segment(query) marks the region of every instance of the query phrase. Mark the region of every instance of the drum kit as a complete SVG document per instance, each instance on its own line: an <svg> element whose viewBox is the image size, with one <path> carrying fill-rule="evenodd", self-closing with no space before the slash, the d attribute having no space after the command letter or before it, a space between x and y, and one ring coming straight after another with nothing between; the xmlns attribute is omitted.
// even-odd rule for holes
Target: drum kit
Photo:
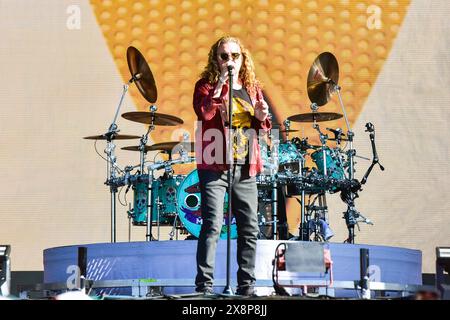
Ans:
<svg viewBox="0 0 450 320"><path fill-rule="evenodd" d="M319 55L312 66L308 75L307 86L308 95L311 101L311 112L291 116L283 122L284 130L274 127L268 135L266 143L261 143L261 151L265 170L256 177L259 202L258 215L260 226L260 237L266 239L282 239L279 229L283 226L281 213L286 207L280 202L284 196L296 198L301 206L298 240L311 241L328 241L333 234L328 224L328 209L326 203L326 193L341 193L341 199L349 206L344 215L349 232L347 242L354 243L354 227L359 222L372 223L355 209L354 201L375 164L379 164L375 146L375 130L372 124L365 125L372 141L373 159L372 164L361 182L355 179L354 159L357 155L353 147L354 135L350 128L338 85L339 72L337 60L331 53L326 52ZM123 87L123 91L112 122L105 134L85 137L84 139L106 141L106 148L107 178L105 183L109 188L111 195L111 242L116 242L116 203L119 189L133 190L132 207L127 211L130 225L146 227L146 241L159 240L159 226L171 226L170 239L180 232L188 235L188 239L198 238L201 227L201 199L198 174L196 169L186 175L175 174L175 167L180 164L193 163L196 159L190 155L194 149L194 144L186 135L181 142L171 141L147 145L149 134L161 126L177 126L183 124L183 120L175 116L156 112L157 90L153 75L144 57L135 47L128 47L127 60L131 78ZM116 122L126 93L133 82L144 98L151 104L148 111L129 112L122 114L123 119L147 125L147 131L141 136L120 134ZM122 169L117 165L115 140L139 140L139 144L123 147L122 150L140 152L139 164ZM307 138L295 137L289 140L289 135L300 131L290 127L292 123L310 123L320 137L320 145L310 145ZM335 92L338 96L344 114L317 111L320 107L326 104ZM341 128L325 128L334 136L330 138L322 130L319 123L340 119L344 116L348 130L345 134ZM147 161L147 152L161 152L169 155L168 160L160 161ZM225 240L227 236L227 194L224 200L224 225L220 237ZM231 216L231 238L237 238L235 219ZM306 160L310 156L315 168L306 168ZM327 141L336 141L336 147L327 146ZM157 237L153 237L153 226L158 227ZM279 133L284 133L286 138L280 142ZM347 151L341 146L344 141L349 147Z"/></svg>

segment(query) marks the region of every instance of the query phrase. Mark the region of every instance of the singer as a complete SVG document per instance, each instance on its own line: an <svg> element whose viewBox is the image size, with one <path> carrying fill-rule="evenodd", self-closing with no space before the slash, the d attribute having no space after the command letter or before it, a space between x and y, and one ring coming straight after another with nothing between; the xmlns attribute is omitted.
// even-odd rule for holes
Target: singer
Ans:
<svg viewBox="0 0 450 320"><path fill-rule="evenodd" d="M216 248L222 226L224 211L224 199L227 188L227 170L231 170L232 178L232 211L235 216L238 236L237 243L237 254L238 270L237 275L238 287L235 294L250 296L254 294L254 274L256 247L258 230L257 211L257 188L255 175L262 171L262 162L258 140L259 133L268 131L271 127L268 105L264 99L259 82L256 78L252 59L249 53L236 37L221 37L210 49L207 65L201 75L201 79L196 83L193 98L194 109L202 128L197 131L196 156L201 195L202 225L197 248L197 264L196 291L212 295L212 290ZM232 109L233 116L231 126L233 138L232 143L233 156L227 157L227 132L230 128L228 121L228 95L230 84L233 88ZM197 137L205 137L208 130L220 132L221 137L212 141ZM233 83L229 83L229 69L233 76ZM257 134L247 134L252 132Z"/></svg>

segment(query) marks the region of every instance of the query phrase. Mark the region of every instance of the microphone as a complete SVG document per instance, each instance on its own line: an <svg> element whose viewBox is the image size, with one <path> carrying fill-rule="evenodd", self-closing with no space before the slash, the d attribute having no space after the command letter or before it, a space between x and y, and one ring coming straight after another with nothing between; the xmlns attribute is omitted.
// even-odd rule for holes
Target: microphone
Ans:
<svg viewBox="0 0 450 320"><path fill-rule="evenodd" d="M131 177L130 173L133 169L133 167L131 166L127 166L125 169L124 184L128 186L127 187L125 194L127 194L132 184L130 179Z"/></svg>
<svg viewBox="0 0 450 320"><path fill-rule="evenodd" d="M367 124L366 122L365 128L366 126L366 130L364 131L369 132L374 132L375 128L373 124L369 122Z"/></svg>
<svg viewBox="0 0 450 320"><path fill-rule="evenodd" d="M234 75L233 74L234 66L230 64L228 66L227 64L227 69L230 77Z"/></svg>

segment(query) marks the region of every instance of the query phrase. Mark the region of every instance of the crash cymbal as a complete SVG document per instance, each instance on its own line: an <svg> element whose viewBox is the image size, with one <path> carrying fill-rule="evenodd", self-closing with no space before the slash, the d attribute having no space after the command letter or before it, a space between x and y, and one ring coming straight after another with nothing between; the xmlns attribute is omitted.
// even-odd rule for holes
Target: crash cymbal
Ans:
<svg viewBox="0 0 450 320"><path fill-rule="evenodd" d="M334 55L328 52L323 52L316 58L309 71L307 82L307 90L310 101L321 106L325 105L329 100L339 79L339 70L338 63Z"/></svg>
<svg viewBox="0 0 450 320"><path fill-rule="evenodd" d="M152 73L149 66L146 61L142 54L134 47L130 46L127 50L127 59L128 65L132 78L141 94L147 101L151 103L155 103L157 99L157 90L155 81Z"/></svg>
<svg viewBox="0 0 450 320"><path fill-rule="evenodd" d="M149 146L145 146L145 150L146 152L151 151L171 151L177 146L184 148L187 152L192 152L194 148L194 143L192 142L163 142L165 143L160 143L151 145ZM140 151L139 146L129 146L121 148L122 150L135 151Z"/></svg>
<svg viewBox="0 0 450 320"><path fill-rule="evenodd" d="M288 117L288 120L295 122L321 122L334 120L342 118L343 116L342 114L327 112L312 112L314 113L309 113L299 114Z"/></svg>
<svg viewBox="0 0 450 320"><path fill-rule="evenodd" d="M140 111L135 112L130 112L122 114L122 117L128 120L140 123L147 124L151 124L153 120L153 125L166 126L174 126L179 125L185 123L180 118L173 116L159 113Z"/></svg>
<svg viewBox="0 0 450 320"><path fill-rule="evenodd" d="M118 134L114 134L111 140L124 140L135 139L139 139L140 137L141 136L132 135ZM82 139L95 140L108 140L107 136L103 134L104 135L98 135L85 137Z"/></svg>

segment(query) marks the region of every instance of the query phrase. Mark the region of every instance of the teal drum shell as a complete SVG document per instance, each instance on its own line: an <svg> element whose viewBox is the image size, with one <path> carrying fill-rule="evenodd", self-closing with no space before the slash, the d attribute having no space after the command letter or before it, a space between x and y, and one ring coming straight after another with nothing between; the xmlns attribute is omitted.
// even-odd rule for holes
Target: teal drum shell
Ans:
<svg viewBox="0 0 450 320"><path fill-rule="evenodd" d="M279 149L278 153L279 163L281 165L285 164L294 163L298 164L298 162L300 159L300 154L295 145L290 142L286 142L288 143L283 143L279 145Z"/></svg>
<svg viewBox="0 0 450 320"><path fill-rule="evenodd" d="M147 223L147 216L150 210L149 203L151 204L152 214L152 224L157 225L173 225L176 216L178 212L177 198L178 188L185 177L184 175L178 175L170 177L154 179L150 188L152 192L149 192L148 181L143 181L135 183L133 187L134 192L133 209L132 213L133 225L138 226L145 226Z"/></svg>
<svg viewBox="0 0 450 320"><path fill-rule="evenodd" d="M301 160L303 156L297 148L292 142L289 141L284 143L279 144L278 149L278 159L279 170L283 171L288 169L295 172L298 172L299 165L299 161ZM261 148L261 157L265 166L270 168L270 164L273 159L273 155L266 145L262 145Z"/></svg>
<svg viewBox="0 0 450 320"><path fill-rule="evenodd" d="M178 199L178 215L183 225L189 233L198 238L199 237L202 223L201 210L201 197L199 185L198 170L194 170L188 174L179 187L177 199ZM227 222L228 214L227 216L228 204L228 194L227 192L224 201L224 218L222 227L220 233L220 239L227 239ZM231 224L231 239L237 239L237 229L234 215L232 215Z"/></svg>
<svg viewBox="0 0 450 320"><path fill-rule="evenodd" d="M345 175L343 165L339 155L336 151L329 148L325 146L327 172L327 175L335 179L340 180L345 179ZM311 154L311 157L316 165L319 173L324 176L323 151L322 149L316 151Z"/></svg>
<svg viewBox="0 0 450 320"><path fill-rule="evenodd" d="M134 195L133 204L133 209L132 213L133 225L146 225L147 219L149 198L149 194L148 181L144 182L140 182L133 186Z"/></svg>
<svg viewBox="0 0 450 320"><path fill-rule="evenodd" d="M178 212L178 208L177 199L178 189L185 177L185 175L175 175L170 177L162 177L157 180L157 183L155 183L157 199L152 199L152 221L160 224L165 225L172 225L174 221L175 217Z"/></svg>

